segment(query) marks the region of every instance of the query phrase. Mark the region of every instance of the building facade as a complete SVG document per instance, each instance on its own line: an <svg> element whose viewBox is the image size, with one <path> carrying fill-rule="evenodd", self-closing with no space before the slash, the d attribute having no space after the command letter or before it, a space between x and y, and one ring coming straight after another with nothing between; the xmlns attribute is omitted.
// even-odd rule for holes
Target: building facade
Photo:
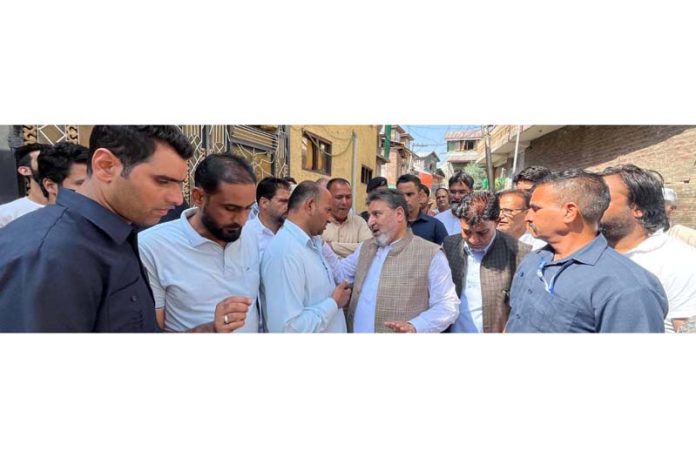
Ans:
<svg viewBox="0 0 696 458"><path fill-rule="evenodd" d="M353 203L355 211L361 212L366 209L365 202L367 184L372 177L377 176L377 158L376 153L378 146L380 125L292 125L288 127L289 173L298 183L305 180L315 181L321 178L345 178L353 184Z"/></svg>

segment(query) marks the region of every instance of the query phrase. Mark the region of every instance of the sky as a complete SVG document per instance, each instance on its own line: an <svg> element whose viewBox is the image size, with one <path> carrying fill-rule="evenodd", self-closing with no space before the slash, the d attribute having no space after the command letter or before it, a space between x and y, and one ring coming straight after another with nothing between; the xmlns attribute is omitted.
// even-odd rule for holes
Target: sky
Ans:
<svg viewBox="0 0 696 458"><path fill-rule="evenodd" d="M415 138L411 143L412 151L419 153L435 151L439 156L441 161L446 159L446 142L444 139L446 132L453 130L465 130L480 127L475 125L409 125L401 124L401 126Z"/></svg>

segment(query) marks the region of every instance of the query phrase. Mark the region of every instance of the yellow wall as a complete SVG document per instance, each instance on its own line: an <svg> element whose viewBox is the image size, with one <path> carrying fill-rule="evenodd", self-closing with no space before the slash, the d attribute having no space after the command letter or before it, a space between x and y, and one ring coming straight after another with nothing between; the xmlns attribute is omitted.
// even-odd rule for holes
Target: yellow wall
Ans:
<svg viewBox="0 0 696 458"><path fill-rule="evenodd" d="M376 163L376 156L378 145L378 136L380 125L291 125L290 130L289 142L290 156L290 176L296 179L298 183L305 180L316 180L323 177L332 178L339 177L344 178L351 182L356 189L355 209L359 212L365 210L366 185L360 182L361 174L361 167L365 166L373 170L373 176L379 176ZM303 129L331 143L332 151L331 177L319 173L306 170L302 168L302 135ZM357 136L357 162L355 180L352 179L353 151L352 136L353 130Z"/></svg>

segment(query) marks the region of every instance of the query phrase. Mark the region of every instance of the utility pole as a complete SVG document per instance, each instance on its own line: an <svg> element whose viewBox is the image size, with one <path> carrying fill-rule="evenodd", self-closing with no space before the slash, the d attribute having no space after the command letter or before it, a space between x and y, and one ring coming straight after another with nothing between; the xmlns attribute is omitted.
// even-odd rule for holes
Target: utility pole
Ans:
<svg viewBox="0 0 696 458"><path fill-rule="evenodd" d="M357 175L358 155L358 148L357 143L358 137L354 129L352 132L352 170L352 208L354 212L356 211L357 193L358 188L356 179Z"/></svg>
<svg viewBox="0 0 696 458"><path fill-rule="evenodd" d="M495 193L495 180L494 175L492 158L490 140L490 126L483 126L481 127L484 137L484 141L485 151L487 170L487 174L489 189L490 192Z"/></svg>
<svg viewBox="0 0 696 458"><path fill-rule="evenodd" d="M519 149L520 137L522 126L518 124L517 129L515 147L514 153L513 166L511 173L510 179L512 180L516 174L517 168L518 155Z"/></svg>

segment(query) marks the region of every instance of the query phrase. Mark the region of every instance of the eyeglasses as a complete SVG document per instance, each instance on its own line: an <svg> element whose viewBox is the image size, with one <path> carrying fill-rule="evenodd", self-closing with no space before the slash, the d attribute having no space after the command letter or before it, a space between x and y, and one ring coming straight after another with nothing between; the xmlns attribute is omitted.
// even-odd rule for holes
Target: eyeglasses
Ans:
<svg viewBox="0 0 696 458"><path fill-rule="evenodd" d="M500 208L500 213L503 215L511 217L516 215L522 212L527 211L527 209L518 209Z"/></svg>

